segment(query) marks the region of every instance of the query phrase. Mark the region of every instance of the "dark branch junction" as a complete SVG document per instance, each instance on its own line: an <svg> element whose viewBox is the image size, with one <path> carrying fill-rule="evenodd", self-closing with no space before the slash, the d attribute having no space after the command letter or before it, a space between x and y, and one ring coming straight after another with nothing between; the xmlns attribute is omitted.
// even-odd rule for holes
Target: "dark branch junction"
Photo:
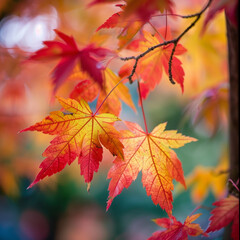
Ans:
<svg viewBox="0 0 240 240"><path fill-rule="evenodd" d="M119 58L123 61L135 60L135 62L130 75L128 77L130 83L134 82L133 81L132 78L134 74L135 74L139 59L140 59L146 55L150 52L157 48L164 46L166 46L170 44L174 44L170 57L168 65L169 65L169 70L168 68L169 74L169 79L172 84L175 84L172 74L172 62L176 47L181 38L197 23L203 13L207 10L210 5L212 1L213 0L209 0L205 7L199 12L195 14L183 16L179 15L176 15L184 18L192 18L196 17L196 18L181 34L177 37L173 39L168 41L164 41L164 42L153 46L149 48L144 52L136 56L131 56L129 57Z"/></svg>

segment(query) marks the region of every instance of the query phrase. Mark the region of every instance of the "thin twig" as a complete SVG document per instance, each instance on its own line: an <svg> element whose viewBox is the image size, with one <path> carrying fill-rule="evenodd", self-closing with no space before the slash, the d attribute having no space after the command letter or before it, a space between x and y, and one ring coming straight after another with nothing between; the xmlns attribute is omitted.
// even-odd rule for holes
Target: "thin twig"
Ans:
<svg viewBox="0 0 240 240"><path fill-rule="evenodd" d="M121 83L128 78L124 78L120 80L111 90L106 96L97 109L93 115L96 115L97 114L99 110L102 106L109 96L119 85Z"/></svg>
<svg viewBox="0 0 240 240"><path fill-rule="evenodd" d="M237 185L238 183L238 181L236 185L232 180L232 179L227 180L232 183L232 184L238 191L239 193L239 189Z"/></svg>
<svg viewBox="0 0 240 240"><path fill-rule="evenodd" d="M154 25L149 21L148 20L149 25L154 29L155 33L157 33L162 40L163 41L165 41L166 36L165 38L164 38Z"/></svg>
<svg viewBox="0 0 240 240"><path fill-rule="evenodd" d="M172 62L175 50L176 50L177 42L174 42L174 44L169 60L169 70L168 68L169 75L169 79L172 84L176 84L175 83L172 76Z"/></svg>
<svg viewBox="0 0 240 240"><path fill-rule="evenodd" d="M196 211L200 209L204 209L210 212L211 211L214 209L211 207L209 207L204 205L200 205L196 207L189 215L190 216L192 216Z"/></svg>
<svg viewBox="0 0 240 240"><path fill-rule="evenodd" d="M142 97L140 85L139 80L137 81L138 83L138 89L140 102L142 111L143 118L144 120L145 130L147 134L149 134L147 125L145 113L143 105Z"/></svg>
<svg viewBox="0 0 240 240"><path fill-rule="evenodd" d="M142 53L137 56L132 56L123 58L119 58L123 61L135 60L135 64L134 64L131 74L126 78L128 78L130 83L134 82L132 80L132 78L133 76L136 71L137 66L139 59L143 57L149 53L150 52L159 47L168 45L169 44L173 43L177 40L174 39L169 41L164 41L164 42L153 46L147 49L146 51Z"/></svg>
<svg viewBox="0 0 240 240"><path fill-rule="evenodd" d="M185 18L189 18L196 17L196 19L180 34L177 38L167 41L165 41L159 44L153 46L149 48L144 52L136 56L125 57L119 58L123 61L135 60L135 62L132 70L130 75L126 78L128 78L130 83L134 82L133 81L132 78L134 74L135 74L139 59L140 59L149 53L157 48L171 44L174 44L170 57L169 62L169 79L172 84L176 84L175 83L172 76L172 62L176 47L180 39L195 25L202 15L210 5L212 1L213 0L209 0L205 7L198 13L192 15L182 16L181 17Z"/></svg>

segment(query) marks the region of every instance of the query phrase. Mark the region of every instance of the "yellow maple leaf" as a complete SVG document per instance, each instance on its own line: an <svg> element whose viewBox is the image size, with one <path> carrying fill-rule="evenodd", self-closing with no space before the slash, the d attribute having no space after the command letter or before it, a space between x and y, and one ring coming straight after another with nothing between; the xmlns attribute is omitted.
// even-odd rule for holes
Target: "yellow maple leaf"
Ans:
<svg viewBox="0 0 240 240"><path fill-rule="evenodd" d="M174 187L172 181L174 179L179 182L185 187L185 184L183 172L181 163L176 154L172 149L181 147L188 143L196 140L196 139L183 135L174 130L165 130L166 126L166 123L162 123L155 127L151 133L146 133L137 123L126 122L127 127L132 131L122 131L122 142L124 146L124 154L125 158L123 162L118 156L114 161L114 165L110 170L107 177L111 179L109 186L109 198L107 208L109 208L114 198L121 193L124 188L128 188L137 177L140 171L142 171L142 182L146 190L148 196L150 195L154 204L159 204L170 216L172 211L172 191Z"/></svg>
<svg viewBox="0 0 240 240"><path fill-rule="evenodd" d="M67 112L55 111L41 121L21 131L39 131L51 135L58 135L49 143L51 143L44 152L42 156L46 157L40 165L41 170L34 181L29 187L31 187L38 182L46 177L54 174L63 170L68 163L70 165L78 156L78 162L80 165L82 175L84 176L85 182L90 183L92 180L94 172L98 172L99 165L102 160L103 146L109 150L114 156L117 156L123 159L123 145L119 140L120 134L114 127L112 124L120 119L112 114L107 113L98 115L92 112L88 104L82 99L78 102L72 99L57 98L62 106Z"/></svg>

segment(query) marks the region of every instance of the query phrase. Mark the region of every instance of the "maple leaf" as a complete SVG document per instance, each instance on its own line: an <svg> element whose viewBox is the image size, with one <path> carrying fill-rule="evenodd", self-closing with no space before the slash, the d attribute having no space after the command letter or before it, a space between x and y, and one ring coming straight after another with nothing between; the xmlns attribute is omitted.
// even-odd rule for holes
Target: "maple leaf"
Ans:
<svg viewBox="0 0 240 240"><path fill-rule="evenodd" d="M97 32L101 29L108 28L120 28L122 29L119 35L118 36L119 41L118 43L119 49L121 49L127 45L139 31L143 26L144 26L145 22L138 19L140 18L134 15L130 16L127 18L123 18L124 15L124 11L121 11L114 14L105 21L102 25L98 27ZM126 7L123 5L116 5L123 9Z"/></svg>
<svg viewBox="0 0 240 240"><path fill-rule="evenodd" d="M115 6L121 7L123 11L118 12L114 14L110 17L99 27L98 27L97 31L104 28L122 28L122 30L118 37L119 41L118 45L119 45L120 50L127 45L146 23L148 23L152 15L156 12L160 10L162 12L165 10L167 10L172 13L174 13L172 9L174 5L171 0L143 0L139 1L125 0L126 4L127 5L119 4ZM108 1L98 0L91 3L90 6L98 3L110 2ZM115 1L110 1L113 2Z"/></svg>
<svg viewBox="0 0 240 240"><path fill-rule="evenodd" d="M166 10L171 13L173 13L173 9L174 5L172 0L141 0L137 1L133 0L126 0L127 4L126 8L125 13L126 16L130 15L134 13L140 17L140 19L141 19L146 22L149 20L152 15L158 11L163 12Z"/></svg>
<svg viewBox="0 0 240 240"><path fill-rule="evenodd" d="M113 127L112 123L119 120L121 120L112 114L93 114L88 104L82 99L78 102L72 99L68 99L58 98L60 103L67 113L60 111L55 111L41 121L21 131L40 131L46 134L57 135L51 142L50 146L44 151L43 156L47 158L40 165L41 170L35 179L29 187L31 187L45 177L50 176L64 169L67 163L70 165L75 159L77 156L81 171L81 175L84 175L85 182L90 183L92 180L94 172L98 172L99 164L102 160L103 146L109 150L113 154L123 159L123 144L119 141L120 133Z"/></svg>
<svg viewBox="0 0 240 240"><path fill-rule="evenodd" d="M139 59L138 64L136 69L136 73L141 79L140 84L142 97L145 99L152 90L160 83L163 73L163 68L168 76L169 72L169 60L172 52L173 44L168 45L160 48L157 48L150 52L150 53ZM131 50L135 50L141 52L143 52L147 50L151 47L163 42L161 38L158 34L152 35L149 32L143 31L144 36L145 40L136 40L130 47ZM182 92L184 91L184 84L183 86L184 78L184 71L181 66L181 62L178 58L174 56L172 60L172 75L174 80L181 86ZM128 77L131 73L134 65L134 61L130 61L121 67L119 72L119 76L124 77ZM166 40L172 40L170 29L162 28L158 30L162 36L166 35ZM177 44L176 50L174 55L180 55L186 52L186 50L181 44Z"/></svg>
<svg viewBox="0 0 240 240"><path fill-rule="evenodd" d="M228 197L215 202L212 204L217 207L211 211L210 223L209 226L206 231L208 233L219 230L222 228L226 227L228 225L232 222L233 222L232 227L232 231L231 235L232 239L237 240L239 239L239 199L236 197L232 195L228 196Z"/></svg>
<svg viewBox="0 0 240 240"><path fill-rule="evenodd" d="M97 102L97 108L100 106L107 95L118 83L121 79L113 72L107 67L103 72L103 76L104 78L103 83L103 87L100 89L98 86L91 78L85 79L86 75L85 77L80 71L76 73L71 77L79 80L84 79L78 83L70 94L71 98L78 100L82 98L86 101L91 101L95 100L98 95L99 95ZM99 113L111 113L117 116L119 116L121 109L121 104L120 99L124 102L129 106L135 111L137 111L135 107L128 89L123 83L119 83L119 84L116 88L108 97L99 110Z"/></svg>
<svg viewBox="0 0 240 240"><path fill-rule="evenodd" d="M158 204L169 214L171 214L172 206L172 191L174 187L172 181L174 179L185 186L185 183L181 163L176 154L171 148L178 148L192 141L196 141L196 139L189 137L183 135L174 130L170 131L165 131L166 123L161 124L154 128L154 130L150 133L145 133L139 125L134 123L126 122L127 127L132 131L126 130L122 132L122 142L125 147L124 152L125 160L123 161L118 157L114 160L114 164L108 174L108 178L111 179L109 186L109 199L107 205L108 210L114 198L121 193L124 188L128 188L137 177L138 173L142 170L142 181L143 185L146 189L147 195L151 195L152 200L154 204Z"/></svg>
<svg viewBox="0 0 240 240"><path fill-rule="evenodd" d="M113 28L117 26L118 26L121 14L122 14L122 11L115 13L106 20L103 24L98 27L96 31L98 31L105 28Z"/></svg>
<svg viewBox="0 0 240 240"><path fill-rule="evenodd" d="M194 214L196 215L188 216L183 224L179 221L178 222L174 216L171 217L171 219L167 218L163 218L155 219L154 222L158 225L163 228L166 228L166 230L158 231L154 233L153 234L148 240L187 240L189 235L190 236L197 236L201 235L208 236L201 228L199 224L193 223L192 222L196 220L201 214Z"/></svg>
<svg viewBox="0 0 240 240"><path fill-rule="evenodd" d="M164 12L166 10L172 13L174 5L172 0L141 0L137 1L133 0L124 0L126 3L126 7L124 11L124 17L126 17L130 16L134 14L138 16L142 21L147 22L153 14L157 12L158 11ZM117 2L114 0L94 0L94 1L90 3L90 6L95 4L102 3L110 3Z"/></svg>
<svg viewBox="0 0 240 240"><path fill-rule="evenodd" d="M87 73L102 87L103 80L102 71L105 67L100 63L106 56L111 53L110 50L103 48L99 47L95 47L94 44L90 44L84 48L80 49L78 48L74 38L67 35L55 29L56 34L65 42L53 41L47 41L43 42L45 47L37 51L34 55L30 56L29 60L47 60L56 59L60 58L61 60L54 69L52 74L54 87L53 93L55 94L57 90L71 73L76 65L78 64L82 71Z"/></svg>

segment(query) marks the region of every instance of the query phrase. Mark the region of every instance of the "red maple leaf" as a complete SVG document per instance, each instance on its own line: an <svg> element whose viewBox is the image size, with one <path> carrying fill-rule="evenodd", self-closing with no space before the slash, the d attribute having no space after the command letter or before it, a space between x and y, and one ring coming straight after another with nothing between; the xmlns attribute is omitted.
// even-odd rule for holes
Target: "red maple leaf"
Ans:
<svg viewBox="0 0 240 240"><path fill-rule="evenodd" d="M233 222L232 227L232 231L231 235L232 239L237 240L239 239L239 200L236 196L231 195L230 196L224 199L214 202L213 205L217 207L211 211L212 216L209 218L210 222L209 226L206 231L207 233L219 230L222 228L226 227L228 225L232 222Z"/></svg>
<svg viewBox="0 0 240 240"><path fill-rule="evenodd" d="M96 31L98 31L105 28L113 28L117 26L119 22L121 14L122 14L122 11L115 13L110 17L101 25L98 27Z"/></svg>
<svg viewBox="0 0 240 240"><path fill-rule="evenodd" d="M110 50L99 47L95 47L92 43L84 48L80 49L78 48L74 38L67 35L55 29L56 34L65 42L53 41L47 41L43 42L45 47L37 51L34 55L30 56L29 60L42 60L61 59L60 61L54 69L52 73L53 77L53 81L54 87L53 94L55 94L57 90L63 83L71 73L76 65L78 64L80 68L83 72L87 72L100 86L102 86L103 80L102 71L105 67L100 63L107 55L111 53Z"/></svg>
<svg viewBox="0 0 240 240"><path fill-rule="evenodd" d="M136 70L136 74L141 78L140 84L141 88L141 93L143 98L147 98L148 94L159 84L162 78L163 74L163 68L168 76L169 72L169 61L173 48L173 44L169 44L169 45L157 48L152 51L148 54L141 58L138 62ZM153 37L149 32L144 31L144 39L136 40L131 43L128 48L135 51L139 52L143 52L147 50L151 47L163 42L160 36L166 36L165 40L172 40L171 32L169 28L162 28L158 30L159 34L155 34ZM172 61L172 76L175 81L181 86L182 92L184 91L184 71L181 65L181 61L175 55L180 55L186 52L186 50L181 44L177 44ZM134 65L134 61L132 60L123 65L119 72L119 76L124 77L128 77L131 73ZM135 80L137 76L133 76L133 80Z"/></svg>
<svg viewBox="0 0 240 240"><path fill-rule="evenodd" d="M155 219L154 222L158 225L163 228L166 228L166 230L158 231L154 233L153 234L148 240L187 240L189 235L190 236L197 236L201 235L208 236L201 228L199 224L193 223L192 222L196 220L201 214L194 214L196 215L188 216L183 224L182 222L175 220L177 219L173 216L172 215L171 219L167 218L163 218Z"/></svg>
<svg viewBox="0 0 240 240"><path fill-rule="evenodd" d="M139 1L131 0L124 0L126 3L126 7L123 15L124 17L128 17L134 15L138 16L139 19L144 22L147 22L151 17L154 14L158 11L164 12L166 10L172 13L174 5L172 0L137 0ZM90 6L95 4L102 3L112 3L117 1L115 0L94 0L90 5Z"/></svg>
<svg viewBox="0 0 240 240"><path fill-rule="evenodd" d="M166 10L169 12L173 13L173 9L174 5L172 0L140 0L136 2L135 0L126 0L127 4L126 10L125 11L125 15L128 16L134 13L135 14L142 20L145 22L147 22L153 14L154 14L158 11L163 12Z"/></svg>
<svg viewBox="0 0 240 240"><path fill-rule="evenodd" d="M171 148L178 148L192 141L196 141L196 139L189 137L183 135L174 130L170 131L165 131L166 123L160 124L150 133L145 133L140 126L134 123L126 122L127 126L131 131L126 130L122 132L122 137L121 139L124 146L124 154L125 158L123 162L118 156L114 161L114 165L110 170L107 177L112 179L109 184L109 199L107 205L107 209L109 208L114 198L121 193L124 188L128 188L137 177L139 172L142 170L142 181L143 185L146 189L147 195L151 195L154 204L158 204L169 214L171 214L172 206L172 195L173 185L172 180L174 179L185 186L185 183L181 163L176 154Z"/></svg>
<svg viewBox="0 0 240 240"><path fill-rule="evenodd" d="M138 16L132 15L126 18L124 18L124 11L121 11L114 14L105 21L102 25L98 27L97 32L101 29L108 28L120 28L121 30L120 34L118 36L119 41L118 44L120 49L126 46L140 30L144 25L147 22L142 21ZM123 10L125 9L125 5L116 5L122 8Z"/></svg>

